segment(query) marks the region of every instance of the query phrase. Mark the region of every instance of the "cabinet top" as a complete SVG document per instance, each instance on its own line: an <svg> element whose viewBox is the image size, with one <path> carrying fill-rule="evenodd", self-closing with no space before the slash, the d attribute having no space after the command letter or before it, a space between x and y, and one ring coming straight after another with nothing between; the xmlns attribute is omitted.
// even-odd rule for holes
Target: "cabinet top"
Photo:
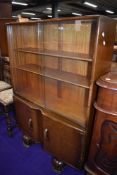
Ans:
<svg viewBox="0 0 117 175"><path fill-rule="evenodd" d="M110 72L106 74L102 76L101 76L97 82L97 86L98 85L105 88L115 90L117 90L117 72Z"/></svg>
<svg viewBox="0 0 117 175"><path fill-rule="evenodd" d="M110 20L115 21L113 19L106 16L100 15L87 15L87 16L73 17L58 18L54 18L42 20L29 21L25 22L13 22L7 23L7 25L11 25L12 23L12 25L23 24L35 24L39 23L54 22L60 22L65 21L80 20L97 20L101 18L106 19L112 19Z"/></svg>

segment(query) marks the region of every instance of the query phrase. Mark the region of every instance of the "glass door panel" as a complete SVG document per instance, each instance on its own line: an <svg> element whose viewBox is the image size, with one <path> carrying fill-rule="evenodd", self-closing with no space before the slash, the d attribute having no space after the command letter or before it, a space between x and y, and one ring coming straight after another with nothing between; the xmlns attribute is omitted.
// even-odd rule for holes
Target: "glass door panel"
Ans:
<svg viewBox="0 0 117 175"><path fill-rule="evenodd" d="M21 52L17 52L17 59L15 59L14 69L16 74L16 77L14 82L14 86L15 90L18 94L23 94L21 95L26 97L24 98L30 99L30 101L38 103L41 105L44 103L44 93L43 74L42 56L30 53Z"/></svg>
<svg viewBox="0 0 117 175"><path fill-rule="evenodd" d="M85 22L87 21L71 21L69 22L62 22L58 24L54 23L44 24L44 50L46 54L47 49L49 54L44 55L44 65L45 87L45 106L49 109L67 117L85 127L86 123L87 113L87 108L89 92L91 75L92 61L92 56L90 52L91 37L92 25L91 21ZM50 46L50 40L53 43Z"/></svg>
<svg viewBox="0 0 117 175"><path fill-rule="evenodd" d="M16 75L14 79L13 78L13 82L15 93L16 93L30 101L37 104L43 105L44 103L44 95L43 70L43 62L42 55L38 55L43 49L43 42L42 25L37 23L24 23L23 25L21 24L13 25L12 27L13 33L13 37L11 37L16 39L12 41L13 47L13 51L12 68L12 72Z"/></svg>
<svg viewBox="0 0 117 175"><path fill-rule="evenodd" d="M92 63L87 61L76 60L70 59L62 59L61 62L61 71L68 73L74 74L78 76L88 77L90 81L91 74L91 71L90 71L92 67Z"/></svg>
<svg viewBox="0 0 117 175"><path fill-rule="evenodd" d="M21 49L25 51L31 50L32 51L34 49L41 50L43 49L43 45L42 42L43 38L41 33L42 29L42 25L37 26L39 25L36 22L35 24L31 24L27 25L29 24L19 25L20 26L16 25L16 26L14 25L12 29L13 30L13 34L15 39L13 45L14 43L14 48L17 49ZM38 33L38 37L37 35Z"/></svg>
<svg viewBox="0 0 117 175"><path fill-rule="evenodd" d="M82 126L84 127L86 124L87 116L87 112L88 100L90 84L91 71L92 62L83 61L67 59L59 58L61 57L44 56L44 65L45 91L45 106L46 108L64 116L76 122Z"/></svg>
<svg viewBox="0 0 117 175"><path fill-rule="evenodd" d="M15 86L15 93L28 100L38 105L43 106L44 104L44 91L43 93L44 86L43 79L41 75L32 73L33 72L22 70L24 69L17 69L17 75L16 73L17 79L17 84Z"/></svg>
<svg viewBox="0 0 117 175"><path fill-rule="evenodd" d="M44 58L44 76L50 78L60 81L61 81L72 84L77 86L84 87L88 89L90 88L90 83L91 71L92 63L90 62L76 60L70 59L65 59L58 57L46 56L42 57Z"/></svg>
<svg viewBox="0 0 117 175"><path fill-rule="evenodd" d="M92 59L92 55L90 53L91 41L92 43L91 34L93 25L91 24L93 23L92 21L76 20L74 21L65 22L61 23L61 50L64 55L66 54L67 55L69 54L73 56L73 57L89 59Z"/></svg>
<svg viewBox="0 0 117 175"><path fill-rule="evenodd" d="M67 83L59 81L49 78L45 78L45 104L47 108L70 119L73 121L77 122L79 124L84 127L86 125L87 111L88 93L89 93L88 89L87 89L80 87Z"/></svg>

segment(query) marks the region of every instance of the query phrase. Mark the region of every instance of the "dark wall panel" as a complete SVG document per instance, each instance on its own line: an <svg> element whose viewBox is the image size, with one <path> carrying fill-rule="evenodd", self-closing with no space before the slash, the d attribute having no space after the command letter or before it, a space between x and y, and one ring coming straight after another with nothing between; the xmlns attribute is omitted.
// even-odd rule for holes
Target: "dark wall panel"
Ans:
<svg viewBox="0 0 117 175"><path fill-rule="evenodd" d="M12 15L12 4L9 2L5 3L7 2L0 2L0 18L10 18Z"/></svg>

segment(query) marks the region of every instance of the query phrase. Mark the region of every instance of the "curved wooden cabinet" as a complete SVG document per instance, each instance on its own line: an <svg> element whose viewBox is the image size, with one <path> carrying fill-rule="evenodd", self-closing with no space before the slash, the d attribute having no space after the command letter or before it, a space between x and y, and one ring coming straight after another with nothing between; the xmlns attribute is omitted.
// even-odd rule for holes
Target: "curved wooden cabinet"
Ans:
<svg viewBox="0 0 117 175"><path fill-rule="evenodd" d="M117 72L113 72L105 75L100 78L97 82L99 89L98 94L97 101L95 104L96 112L94 128L93 133L88 161L86 168L91 174L102 175L116 175L117 173Z"/></svg>

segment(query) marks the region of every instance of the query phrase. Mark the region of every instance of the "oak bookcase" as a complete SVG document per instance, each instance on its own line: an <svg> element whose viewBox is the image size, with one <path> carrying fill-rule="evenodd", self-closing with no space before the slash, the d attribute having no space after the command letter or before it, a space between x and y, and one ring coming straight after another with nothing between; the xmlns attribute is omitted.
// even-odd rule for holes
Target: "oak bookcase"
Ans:
<svg viewBox="0 0 117 175"><path fill-rule="evenodd" d="M88 148L88 144L91 136L91 131L93 120L93 105L96 93L96 87L95 82L99 76L109 71L110 70L115 32L115 22L110 18L103 16L82 16L84 17L66 18L46 20L32 22L12 23L7 24L7 29L9 45L10 62L14 92L14 99L16 107L17 118L25 136L25 138L30 138L34 141L41 142L44 148L52 154L56 158L59 165L61 160L66 163L76 167L82 167L86 157Z"/></svg>

